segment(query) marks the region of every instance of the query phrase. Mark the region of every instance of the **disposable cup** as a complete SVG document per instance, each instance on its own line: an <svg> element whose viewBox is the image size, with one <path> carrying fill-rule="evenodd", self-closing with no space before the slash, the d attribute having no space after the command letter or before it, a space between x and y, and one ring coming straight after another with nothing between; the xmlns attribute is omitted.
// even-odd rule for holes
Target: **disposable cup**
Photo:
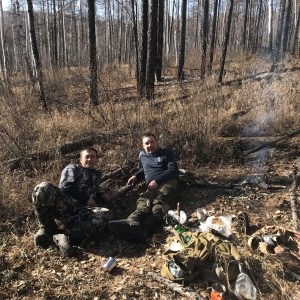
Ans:
<svg viewBox="0 0 300 300"><path fill-rule="evenodd" d="M108 261L104 264L103 268L107 271L109 272L113 270L112 269L116 267L117 266L117 262L113 257L109 257Z"/></svg>

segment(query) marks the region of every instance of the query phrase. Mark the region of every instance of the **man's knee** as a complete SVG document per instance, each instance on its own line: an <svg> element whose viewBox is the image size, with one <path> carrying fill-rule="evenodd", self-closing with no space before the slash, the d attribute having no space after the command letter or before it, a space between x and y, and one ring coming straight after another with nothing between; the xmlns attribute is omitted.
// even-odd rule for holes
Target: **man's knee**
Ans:
<svg viewBox="0 0 300 300"><path fill-rule="evenodd" d="M52 183L48 182L42 182L35 187L32 194L32 201L34 206L37 207L42 207L49 206L47 207L53 206L54 202L55 204L55 199L60 196L61 193L58 187L54 186Z"/></svg>

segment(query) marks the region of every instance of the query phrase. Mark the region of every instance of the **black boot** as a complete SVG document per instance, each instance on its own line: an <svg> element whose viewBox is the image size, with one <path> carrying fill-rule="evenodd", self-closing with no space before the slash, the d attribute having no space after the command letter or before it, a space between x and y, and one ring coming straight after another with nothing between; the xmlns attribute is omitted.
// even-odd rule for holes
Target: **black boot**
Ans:
<svg viewBox="0 0 300 300"><path fill-rule="evenodd" d="M131 219L125 219L121 220L117 220L109 222L108 226L108 230L114 235L117 236L122 239L127 241L140 242L144 243L149 239L149 235L147 231L140 225L140 223L135 221Z"/></svg>
<svg viewBox="0 0 300 300"><path fill-rule="evenodd" d="M52 238L54 234L55 234L58 232L58 228L55 222L53 220L53 223L45 225L41 225L40 229L37 232L34 236L34 242L36 246L40 247L45 248L49 247L53 242Z"/></svg>

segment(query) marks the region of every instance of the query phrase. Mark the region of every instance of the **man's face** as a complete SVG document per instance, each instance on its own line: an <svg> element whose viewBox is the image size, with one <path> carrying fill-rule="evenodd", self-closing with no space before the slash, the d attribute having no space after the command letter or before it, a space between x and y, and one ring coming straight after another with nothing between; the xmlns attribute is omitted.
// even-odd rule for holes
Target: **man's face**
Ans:
<svg viewBox="0 0 300 300"><path fill-rule="evenodd" d="M157 140L152 136L148 136L150 137L144 137L143 140L143 147L147 154L148 153L154 153L158 151L159 145L158 140Z"/></svg>
<svg viewBox="0 0 300 300"><path fill-rule="evenodd" d="M97 163L98 159L95 151L91 150L84 150L81 154L80 161L81 165L85 168L92 169L94 169Z"/></svg>

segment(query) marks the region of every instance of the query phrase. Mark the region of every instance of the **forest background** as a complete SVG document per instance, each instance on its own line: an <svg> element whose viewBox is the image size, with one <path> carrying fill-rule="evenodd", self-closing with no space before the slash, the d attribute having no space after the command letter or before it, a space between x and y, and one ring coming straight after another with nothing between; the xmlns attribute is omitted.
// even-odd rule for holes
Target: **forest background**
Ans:
<svg viewBox="0 0 300 300"><path fill-rule="evenodd" d="M141 146L140 137L148 129L157 134L162 146L171 146L176 154L180 168L188 170L205 180L221 181L244 180L250 176L272 172L289 182L288 173L298 164L299 140L293 135L273 149L266 148L251 155L245 155L249 150L298 130L300 126L299 49L300 2L295 0L205 0L199 1L175 0L65 1L61 0L41 1L28 0L24 2L12 1L5 11L0 0L0 58L1 70L0 93L0 159L2 163L0 199L1 231L0 263L0 299L26 298L37 299L144 299L167 299L185 296L156 283L157 288L153 288L153 281L145 278L145 270L159 271L163 242L154 243L155 247L147 252L142 246L121 245L110 239L83 247L77 259L64 260L54 249L40 251L34 247L32 237L38 226L31 205L31 194L35 185L43 180L58 183L61 170L67 163L77 161L80 149L87 145L95 145L100 151L99 168L107 175L119 169L118 176L103 182L103 188L117 190L125 185L127 179L138 166L136 159ZM261 226L275 223L290 228L299 225L291 222L287 190L273 197L250 190L251 195L237 207L230 205L232 199L216 190L199 191L188 187L185 191L186 211L192 213L195 208L213 203L223 212L237 213L239 209L250 211L253 223L260 216ZM253 272L257 284L259 299L292 299L300 283L289 278L281 265L252 254L243 247L243 255ZM127 273L110 277L95 267L103 263L108 254L114 255L124 247L138 256L123 257L123 268ZM125 217L134 206L136 197L141 190L137 189L123 202L114 205L117 217ZM93 280L95 276L102 279L101 289ZM283 208L283 218L272 218ZM195 288L199 291L205 287L196 284ZM238 243L243 246L244 235ZM263 267L256 268L258 260Z"/></svg>

